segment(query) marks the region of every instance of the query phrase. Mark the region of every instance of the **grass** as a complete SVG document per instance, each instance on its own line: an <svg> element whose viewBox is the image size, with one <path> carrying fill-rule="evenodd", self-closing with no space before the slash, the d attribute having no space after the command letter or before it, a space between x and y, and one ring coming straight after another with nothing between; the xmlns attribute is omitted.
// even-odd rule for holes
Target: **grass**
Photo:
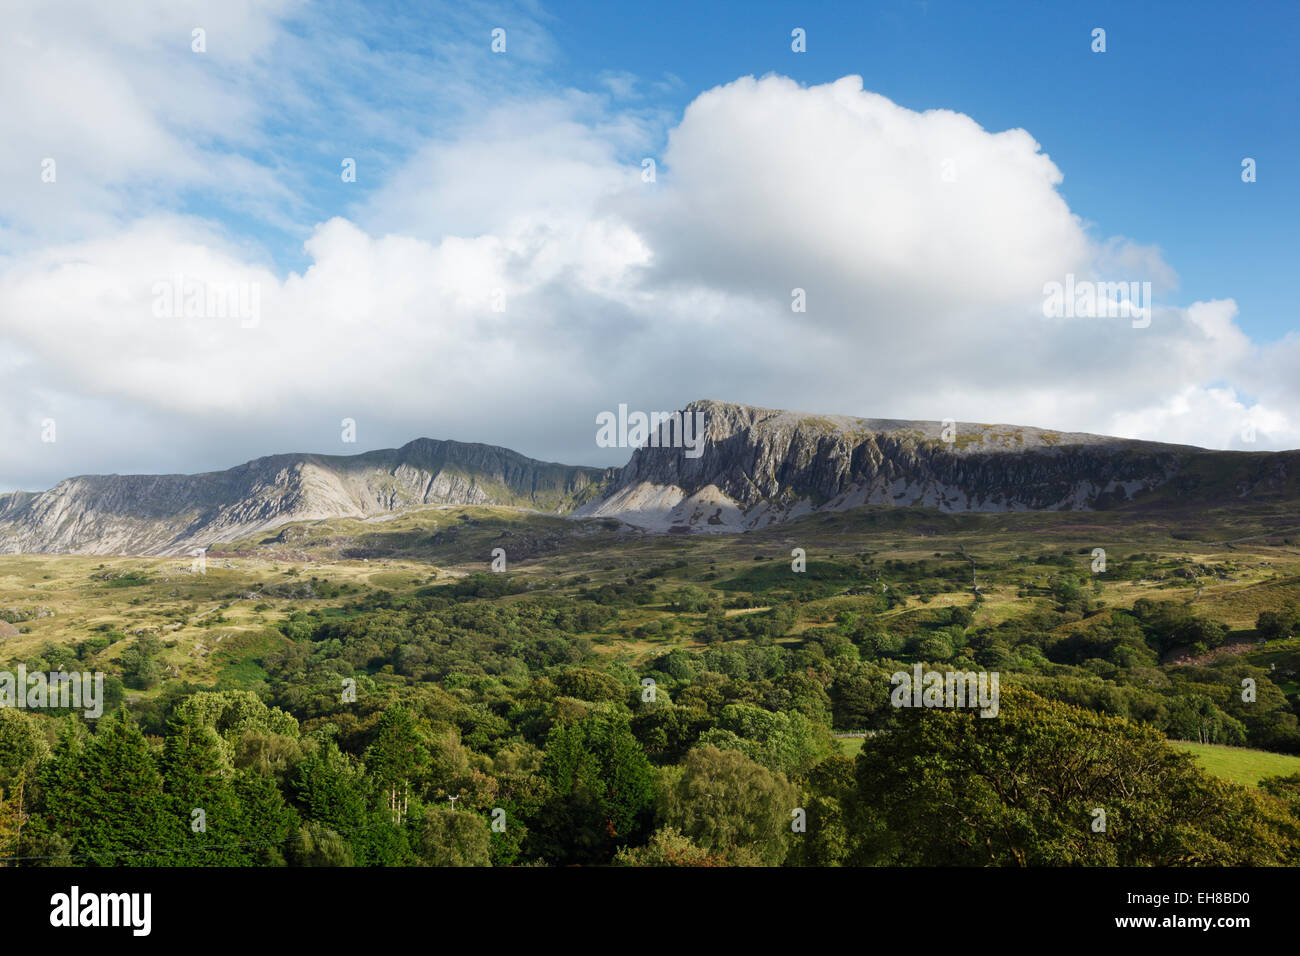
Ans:
<svg viewBox="0 0 1300 956"><path fill-rule="evenodd" d="M948 514L926 509L863 508L819 515L741 535L646 535L603 521L567 519L505 508L430 507L374 519L336 519L300 523L209 549L205 575L192 573L190 558L71 555L0 555L0 613L18 621L19 634L0 639L0 667L34 657L45 645L83 642L98 635L120 635L88 662L116 673L122 652L145 633L164 641L163 662L187 680L257 684L262 678L259 661L271 648L246 645L244 635L262 635L297 610L344 616L343 605L383 590L400 597L489 569L493 548L507 550L510 577L559 597L573 597L579 588L622 584L632 576L659 589L649 604L621 608L618 619L589 636L603 657L636 663L678 647L696 647L705 616L669 613L663 605L673 591L689 583L726 605L748 596L762 608L729 607L727 619L760 612L786 596L799 597L799 615L789 638L852 617L900 631L950 605L972 607L964 555L973 556L984 601L975 609L976 626L990 626L1052 604L1046 587L1053 575L1069 570L1088 581L1091 549L1104 546L1110 559L1097 600L1112 608L1129 608L1138 597L1192 602L1196 613L1237 629L1252 628L1257 612L1300 601L1300 551L1250 537L1294 519L1293 510L1260 507L1169 515L1113 512ZM1298 689L1299 639L1250 648L1248 662L1269 668L1285 692ZM805 549L806 571L791 571L791 550ZM665 628L659 635L632 633L652 621ZM1199 540L1172 540L1170 530L1195 531ZM500 600L529 600L532 590Z"/></svg>
<svg viewBox="0 0 1300 956"><path fill-rule="evenodd" d="M1300 772L1300 757L1238 747L1171 740L1170 745L1192 752L1202 769L1216 776L1247 787L1257 787L1261 779L1269 776L1288 775Z"/></svg>
<svg viewBox="0 0 1300 956"><path fill-rule="evenodd" d="M865 738L859 737L848 737L844 738L837 738L837 742L843 755L854 759L861 751L865 742Z"/></svg>
<svg viewBox="0 0 1300 956"><path fill-rule="evenodd" d="M1256 787L1264 777L1286 775L1300 772L1300 757L1246 748L1171 740L1171 746L1193 753L1200 767L1213 775L1243 786ZM860 737L843 737L836 740L843 756L854 758L862 751L865 740Z"/></svg>

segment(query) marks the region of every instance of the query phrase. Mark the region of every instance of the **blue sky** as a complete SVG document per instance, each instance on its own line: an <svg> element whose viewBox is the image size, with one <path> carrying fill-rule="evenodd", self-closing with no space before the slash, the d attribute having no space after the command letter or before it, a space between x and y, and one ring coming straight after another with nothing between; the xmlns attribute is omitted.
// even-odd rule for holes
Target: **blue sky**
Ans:
<svg viewBox="0 0 1300 956"><path fill-rule="evenodd" d="M462 112L418 75L463 54L452 49L499 25L507 28L512 52L530 60L523 78L535 89L599 89L610 74L631 74L643 82L628 106L679 113L702 91L744 75L776 72L812 85L859 73L866 87L914 110L949 109L966 113L988 130L1024 127L1066 175L1060 191L1100 238L1116 233L1159 246L1180 277L1176 299L1186 302L1232 295L1241 307L1240 324L1254 337L1269 341L1297 328L1298 314L1290 283L1300 234L1300 100L1296 95L1300 11L1291 3L1034 3L889 0L872 4L752 2L742 6L668 1L631 16L622 4L559 1L530 8L463 11L451 36L436 5L319 3L289 20L292 30L307 39L346 24L374 53L401 58L409 81L399 88L353 76L378 112L408 111L431 135ZM402 142L363 143L322 104L308 123L315 139L306 143L289 119L270 132L289 149L283 160L307 165L357 153L382 169L406 157ZM274 236L258 223L221 213L235 229L260 234L283 267L302 266L301 236ZM332 187L305 191L316 219L344 213L375 179L364 176L355 192ZM795 25L808 31L807 53L792 53L788 34ZM1257 161L1257 182L1242 184L1240 163L1247 155ZM1107 52L1091 52L1093 28L1107 29ZM489 67L493 59L481 50L475 57ZM518 63L499 63L514 76Z"/></svg>
<svg viewBox="0 0 1300 956"><path fill-rule="evenodd" d="M1300 19L1287 4L948 2L661 4L174 0L13 0L0 50L0 128L17 131L0 152L0 488L43 488L72 473L202 471L289 449L349 453L424 436L496 443L548 460L618 465L623 455L594 445L594 416L620 406L665 411L701 397L868 417L1015 423L1221 448L1300 447L1300 338L1292 289L1300 204L1296 56ZM1150 326L1044 315L1045 285L1072 275L1154 285ZM258 321L160 312L158 292L178 283L257 292ZM358 443L340 447L341 419L355 419ZM1257 161L1257 182L1241 182L1242 158ZM807 53L791 51L792 29L806 30ZM640 176L643 157L659 163L654 183ZM356 182L339 177L343 159L356 159ZM506 52L490 49L495 27L506 29ZM42 441L44 421L58 422L58 443ZM1106 53L1092 52L1094 28L1106 30ZM792 308L794 289L806 291L807 313ZM206 30L206 50L190 48L196 27Z"/></svg>

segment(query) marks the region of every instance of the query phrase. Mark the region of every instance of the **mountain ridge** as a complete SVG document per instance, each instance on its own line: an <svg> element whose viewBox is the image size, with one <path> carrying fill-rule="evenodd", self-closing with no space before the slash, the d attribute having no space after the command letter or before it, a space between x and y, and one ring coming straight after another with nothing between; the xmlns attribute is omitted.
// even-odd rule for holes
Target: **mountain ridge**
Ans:
<svg viewBox="0 0 1300 956"><path fill-rule="evenodd" d="M575 507L589 487L608 478L608 470L538 461L498 446L421 438L395 449L382 449L349 456L297 453L264 456L223 471L184 475L87 475L66 479L44 493L16 492L0 498L0 553L35 552L174 554L293 522L334 517L370 517L421 506L441 504L492 504L563 513Z"/></svg>
<svg viewBox="0 0 1300 956"><path fill-rule="evenodd" d="M622 469L541 462L500 446L421 438L399 447L347 456L301 453L264 456L226 470L192 475L87 475L66 479L47 491L0 494L0 552L174 554L297 522L339 517L369 518L431 505L495 505L576 517L609 518L651 532L744 532L822 511L873 505L981 512L1077 510L1300 499L1300 452L1237 452L1014 425L874 419L805 413L709 400L688 403L680 415L703 413L705 438L700 456L688 457L681 447L637 447Z"/></svg>

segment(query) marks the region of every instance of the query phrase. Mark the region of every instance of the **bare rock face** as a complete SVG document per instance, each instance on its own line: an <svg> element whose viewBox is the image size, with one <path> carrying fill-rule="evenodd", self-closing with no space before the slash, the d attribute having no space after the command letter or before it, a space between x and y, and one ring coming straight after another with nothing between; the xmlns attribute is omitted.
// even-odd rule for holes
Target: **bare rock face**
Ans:
<svg viewBox="0 0 1300 956"><path fill-rule="evenodd" d="M884 420L806 414L712 401L688 404L682 416L703 415L705 440L697 458L680 447L639 447L623 469L599 469L540 462L499 447L419 439L399 448L347 457L295 454L258 459L227 471L189 476L91 476L68 479L47 492L0 495L0 553L39 552L173 554L302 521L339 517L365 518L431 505L496 505L578 516L611 517L648 530L738 532L787 521L803 515L869 505L930 507L954 513L1156 507L1212 507L1235 503L1290 504L1300 500L1300 452L1258 453L1226 452L1017 426Z"/></svg>
<svg viewBox="0 0 1300 956"><path fill-rule="evenodd" d="M579 508L578 515L609 516L652 530L741 531L766 526L818 511L846 509L862 505L921 506L952 512L995 512L1041 510L1088 510L1121 506L1131 502L1187 502L1295 495L1300 458L1296 453L1211 452L1191 447L1015 426L887 420L813 415L712 401L690 403L682 415L703 412L706 438L703 454L691 459L682 448L647 447L636 450L605 499Z"/></svg>
<svg viewBox="0 0 1300 956"><path fill-rule="evenodd" d="M539 462L505 449L485 445L418 439L399 449L348 456L293 454L258 459L227 471L187 476L87 476L65 480L46 493L21 493L0 497L0 553L35 552L110 554L175 554L297 521L337 517L364 517L429 505L503 505L564 514L608 477L605 470Z"/></svg>

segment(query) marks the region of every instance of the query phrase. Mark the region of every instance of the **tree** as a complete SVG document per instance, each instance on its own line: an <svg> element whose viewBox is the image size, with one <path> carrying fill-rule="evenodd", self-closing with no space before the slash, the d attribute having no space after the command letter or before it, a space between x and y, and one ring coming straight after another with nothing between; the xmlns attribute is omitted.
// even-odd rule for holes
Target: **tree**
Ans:
<svg viewBox="0 0 1300 956"><path fill-rule="evenodd" d="M48 758L50 752L38 721L34 716L17 709L5 707L0 709L0 786L10 785L16 778L32 773L40 762Z"/></svg>
<svg viewBox="0 0 1300 956"><path fill-rule="evenodd" d="M146 634L137 638L134 644L122 652L121 663L124 681L130 687L149 689L160 681L163 673L162 667L156 658L162 648L161 641L154 635Z"/></svg>
<svg viewBox="0 0 1300 956"><path fill-rule="evenodd" d="M1177 739L1190 740L1208 744L1242 745L1246 743L1246 733L1244 724L1221 711L1208 696L1198 693L1178 697L1170 704L1168 733Z"/></svg>
<svg viewBox="0 0 1300 956"><path fill-rule="evenodd" d="M585 668L576 668L557 674L554 678L556 687L560 694L591 702L608 701L620 701L626 697L626 686L612 675Z"/></svg>
<svg viewBox="0 0 1300 956"><path fill-rule="evenodd" d="M834 727L848 731L877 727L891 710L889 699L889 673L887 669L871 664L838 664L830 689Z"/></svg>
<svg viewBox="0 0 1300 956"><path fill-rule="evenodd" d="M805 792L806 833L792 837L791 861L800 866L838 866L851 862L860 836L853 819L856 799L853 759L840 755L834 755L821 762L802 781Z"/></svg>
<svg viewBox="0 0 1300 956"><path fill-rule="evenodd" d="M698 738L713 722L707 712L697 709L670 705L645 710L632 717L630 726L649 758L657 764L673 763L681 759Z"/></svg>
<svg viewBox="0 0 1300 956"><path fill-rule="evenodd" d="M900 712L895 730L868 740L856 762L857 791L865 820L874 820L886 838L875 861L907 865L1123 865L1264 865L1297 862L1300 846L1297 821L1261 795L1204 775L1187 754L1174 751L1155 729L1047 700L1018 687L1003 687L997 718L982 718L974 710L925 708ZM1104 818L1104 830L1093 829Z"/></svg>
<svg viewBox="0 0 1300 956"><path fill-rule="evenodd" d="M319 747L305 757L298 768L294 786L297 802L306 818L338 833L348 840L366 824L370 787L362 771L331 741Z"/></svg>
<svg viewBox="0 0 1300 956"><path fill-rule="evenodd" d="M299 866L330 867L349 867L355 865L355 856L349 843L337 832L314 822L308 821L297 830L290 848L290 861Z"/></svg>
<svg viewBox="0 0 1300 956"><path fill-rule="evenodd" d="M1296 626L1297 616L1294 606L1290 606L1280 611L1261 611L1257 617L1256 629L1259 639L1267 641L1290 637Z"/></svg>
<svg viewBox="0 0 1300 956"><path fill-rule="evenodd" d="M73 851L96 865L155 865L166 857L167 808L159 765L143 736L124 710L102 720L98 733L84 746L69 735L63 739L53 758L41 765L40 779L45 801L45 812L51 825L72 841Z"/></svg>
<svg viewBox="0 0 1300 956"><path fill-rule="evenodd" d="M253 772L239 771L234 778L234 792L237 805L240 809L238 830L245 836L239 851L241 863L261 865L284 865L282 849L298 827L297 815L285 802L282 794L272 779Z"/></svg>
<svg viewBox="0 0 1300 956"><path fill-rule="evenodd" d="M237 865L246 859L241 844L256 837L243 831L240 810L233 784L234 770L222 750L220 738L210 726L182 723L165 740L162 767L166 797L162 822L172 865Z"/></svg>
<svg viewBox="0 0 1300 956"><path fill-rule="evenodd" d="M730 864L778 866L786 857L792 833L793 811L800 807L798 793L782 773L770 771L740 752L701 744L688 754L678 777L664 792L660 814L664 826L672 827L699 846L726 859Z"/></svg>
<svg viewBox="0 0 1300 956"><path fill-rule="evenodd" d="M195 693L177 702L172 720L210 727L228 741L236 741L246 732L252 731L298 738L300 730L298 720L278 707L270 707L250 691L229 690L225 691Z"/></svg>
<svg viewBox="0 0 1300 956"><path fill-rule="evenodd" d="M1083 594L1082 587L1078 579L1072 575L1063 574L1052 578L1048 584L1052 595L1056 600L1061 610L1077 609L1083 600Z"/></svg>
<svg viewBox="0 0 1300 956"><path fill-rule="evenodd" d="M25 808L25 773L21 771L8 789L8 794L0 787L0 858L19 855L18 850L21 844L23 826L27 819ZM8 865L1 858L0 866Z"/></svg>
<svg viewBox="0 0 1300 956"><path fill-rule="evenodd" d="M548 735L541 773L551 786L553 795L542 815L539 837L547 857L555 862L574 863L608 862L618 846L639 843L650 826L654 796L654 771L622 713L599 714L567 724L556 724Z"/></svg>
<svg viewBox="0 0 1300 956"><path fill-rule="evenodd" d="M442 867L490 866L489 844L490 838L487 821L476 813L438 806L427 809L417 831L413 847L421 860L428 865Z"/></svg>
<svg viewBox="0 0 1300 956"><path fill-rule="evenodd" d="M834 745L826 727L811 721L801 713L774 712L746 704L731 704L723 707L717 727L702 734L699 739L701 744L711 744L720 748L738 750L767 767L790 775L810 768L831 751Z"/></svg>
<svg viewBox="0 0 1300 956"><path fill-rule="evenodd" d="M299 765L294 785L297 803L308 820L340 835L348 844L358 866L401 865L409 863L411 854L406 830L394 824L391 813L379 807L375 792L375 782L351 756L342 752L332 740L316 747Z"/></svg>
<svg viewBox="0 0 1300 956"><path fill-rule="evenodd" d="M395 705L384 712L375 739L367 750L365 757L366 769L384 793L387 807L393 817L393 822L400 825L406 813L409 800L409 782L411 777L421 775L429 760L429 752L425 737L414 715L405 706Z"/></svg>
<svg viewBox="0 0 1300 956"><path fill-rule="evenodd" d="M655 832L646 845L634 848L623 848L615 855L614 864L620 866L661 867L718 867L728 865L723 857L698 846L687 837L672 827L665 827Z"/></svg>

